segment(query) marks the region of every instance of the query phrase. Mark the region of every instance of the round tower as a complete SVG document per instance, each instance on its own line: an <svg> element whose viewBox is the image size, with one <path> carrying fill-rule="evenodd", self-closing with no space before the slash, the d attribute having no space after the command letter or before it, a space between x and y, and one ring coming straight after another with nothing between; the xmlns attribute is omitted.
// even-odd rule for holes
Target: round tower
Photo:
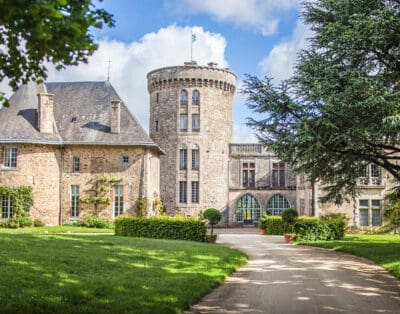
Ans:
<svg viewBox="0 0 400 314"><path fill-rule="evenodd" d="M160 191L167 213L196 216L201 209L213 207L225 212L228 202L228 182L229 146L232 134L232 103L236 81L236 75L228 69L218 68L215 63L210 63L206 66L198 66L196 62L188 62L181 66L168 67L151 71L147 76L150 99L150 137L165 151L166 155L161 157L161 182Z"/></svg>

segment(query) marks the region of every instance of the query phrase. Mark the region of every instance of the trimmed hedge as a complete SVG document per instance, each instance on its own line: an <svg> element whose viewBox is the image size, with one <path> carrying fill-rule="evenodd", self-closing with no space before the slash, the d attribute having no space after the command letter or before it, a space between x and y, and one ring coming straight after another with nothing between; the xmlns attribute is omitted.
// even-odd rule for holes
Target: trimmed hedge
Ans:
<svg viewBox="0 0 400 314"><path fill-rule="evenodd" d="M344 238L344 234L346 225L342 219L330 219L320 220L316 218L299 218L294 226L295 232L298 240L307 241L330 240L339 240Z"/></svg>
<svg viewBox="0 0 400 314"><path fill-rule="evenodd" d="M187 240L205 242L205 237L207 229L205 222L195 218L173 217L166 216L146 217L141 217L137 218L125 216L119 216L115 221L115 234L120 236L143 237L164 239Z"/></svg>
<svg viewBox="0 0 400 314"><path fill-rule="evenodd" d="M266 234L269 235L282 235L285 233L284 224L282 220L281 216L268 216L267 220L266 221Z"/></svg>

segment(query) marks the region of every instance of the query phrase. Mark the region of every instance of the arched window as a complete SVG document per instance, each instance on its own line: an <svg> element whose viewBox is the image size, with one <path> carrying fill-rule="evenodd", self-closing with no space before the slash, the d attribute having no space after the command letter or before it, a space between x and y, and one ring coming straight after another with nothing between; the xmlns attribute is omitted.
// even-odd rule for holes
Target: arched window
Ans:
<svg viewBox="0 0 400 314"><path fill-rule="evenodd" d="M248 194L245 194L237 203L236 221L238 222L249 223L251 224L258 221L260 216L260 206L258 202L255 198Z"/></svg>
<svg viewBox="0 0 400 314"><path fill-rule="evenodd" d="M188 92L186 90L182 90L180 94L180 105L188 105Z"/></svg>
<svg viewBox="0 0 400 314"><path fill-rule="evenodd" d="M267 210L271 211L273 215L281 215L282 211L285 209L290 207L290 205L288 201L282 195L278 194L276 194L269 200L267 206Z"/></svg>
<svg viewBox="0 0 400 314"><path fill-rule="evenodd" d="M192 105L200 105L200 94L198 90L194 90L192 93Z"/></svg>

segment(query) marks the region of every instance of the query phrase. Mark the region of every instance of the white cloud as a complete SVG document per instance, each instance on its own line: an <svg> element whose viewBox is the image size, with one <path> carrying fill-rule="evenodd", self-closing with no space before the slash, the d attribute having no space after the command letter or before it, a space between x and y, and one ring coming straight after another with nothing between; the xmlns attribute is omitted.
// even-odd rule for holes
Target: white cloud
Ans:
<svg viewBox="0 0 400 314"><path fill-rule="evenodd" d="M307 47L307 38L311 37L312 34L308 27L302 23L301 19L299 19L293 32L290 38L287 40L275 45L269 53L260 63L261 70L263 74L273 78L277 81L289 78L293 73L293 67L296 61L298 51Z"/></svg>
<svg viewBox="0 0 400 314"><path fill-rule="evenodd" d="M193 0L186 0L180 4L181 11L184 10L193 13L205 13L210 15L218 21L226 21L235 23L237 25L256 29L266 36L273 34L277 28L279 20L279 15L283 12L298 8L300 5L300 0L281 0L279 1L273 0Z"/></svg>
<svg viewBox="0 0 400 314"><path fill-rule="evenodd" d="M107 60L111 58L110 81L120 96L139 120L144 128L148 130L149 116L149 100L146 76L149 71L166 66L181 65L190 59L190 50L191 30L198 36L193 45L193 57L200 65L204 65L211 61L217 62L219 66L224 67L229 66L224 56L226 41L221 35L205 31L202 27L180 27L172 25L154 32L146 34L138 42L127 43L103 40L99 42L99 48L89 60L88 64L82 64L76 67L70 67L60 72L50 68L48 81L86 81L107 80Z"/></svg>

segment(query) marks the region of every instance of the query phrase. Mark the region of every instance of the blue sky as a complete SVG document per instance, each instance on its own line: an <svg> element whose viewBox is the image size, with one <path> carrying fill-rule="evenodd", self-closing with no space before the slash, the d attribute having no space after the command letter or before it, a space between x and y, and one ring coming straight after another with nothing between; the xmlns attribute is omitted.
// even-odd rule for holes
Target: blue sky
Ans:
<svg viewBox="0 0 400 314"><path fill-rule="evenodd" d="M110 81L147 131L149 118L148 111L148 98L146 82L146 74L153 69L165 66L181 65L190 59L190 34L192 30L198 37L193 47L195 60L202 66L213 60L223 67L228 66L238 76L238 91L246 73L259 76L268 75L278 80L289 77L298 50L306 46L305 38L309 36L309 30L299 20L300 10L300 1L296 0L130 0L105 0L96 4L114 15L115 27L111 29L104 29L94 33L99 49L91 58L88 64L69 68L61 72L50 69L49 81L70 81L105 80L107 76L107 59L111 58ZM243 97L237 92L234 99L233 113L234 125L234 142L243 142L256 141L251 131L245 126L246 118L252 114L245 106Z"/></svg>

